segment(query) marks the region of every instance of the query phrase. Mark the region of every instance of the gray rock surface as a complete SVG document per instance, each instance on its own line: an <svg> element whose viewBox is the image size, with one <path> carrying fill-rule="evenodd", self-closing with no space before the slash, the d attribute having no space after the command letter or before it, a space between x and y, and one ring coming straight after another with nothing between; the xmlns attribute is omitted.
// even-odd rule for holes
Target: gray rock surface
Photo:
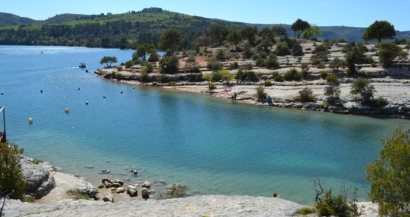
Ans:
<svg viewBox="0 0 410 217"><path fill-rule="evenodd" d="M20 161L22 167L23 175L26 180L26 194L33 194L36 199L40 198L48 194L55 186L55 180L53 176L48 169L52 166L46 163L33 164L32 159L23 157Z"/></svg>
<svg viewBox="0 0 410 217"><path fill-rule="evenodd" d="M205 216L273 216L277 217L290 216L303 205L277 198L253 197L245 196L195 196L191 197L174 199L160 200L134 201L118 203L107 203L96 201L74 200L65 200L61 201L57 204L51 204L47 205L22 203L18 201L13 201L6 204L5 211L6 216L51 216L125 216Z"/></svg>

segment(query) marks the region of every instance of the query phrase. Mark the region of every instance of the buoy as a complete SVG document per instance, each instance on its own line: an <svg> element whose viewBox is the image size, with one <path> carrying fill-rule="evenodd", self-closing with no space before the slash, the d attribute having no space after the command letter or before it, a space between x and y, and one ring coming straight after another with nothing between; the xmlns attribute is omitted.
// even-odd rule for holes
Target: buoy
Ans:
<svg viewBox="0 0 410 217"><path fill-rule="evenodd" d="M66 108L65 111L65 113L69 113L69 108Z"/></svg>
<svg viewBox="0 0 410 217"><path fill-rule="evenodd" d="M3 95L3 92L1 92L1 95Z"/></svg>
<svg viewBox="0 0 410 217"><path fill-rule="evenodd" d="M88 105L89 103L90 102L86 101L85 104Z"/></svg>
<svg viewBox="0 0 410 217"><path fill-rule="evenodd" d="M88 73L88 70L86 70L86 73Z"/></svg>
<svg viewBox="0 0 410 217"><path fill-rule="evenodd" d="M275 192L273 195L273 197L277 197L277 193Z"/></svg>
<svg viewBox="0 0 410 217"><path fill-rule="evenodd" d="M106 97L104 94L103 96L104 100Z"/></svg>
<svg viewBox="0 0 410 217"><path fill-rule="evenodd" d="M121 91L121 94L123 94L123 91Z"/></svg>
<svg viewBox="0 0 410 217"><path fill-rule="evenodd" d="M43 93L43 90L40 90L41 93Z"/></svg>
<svg viewBox="0 0 410 217"><path fill-rule="evenodd" d="M28 119L29 124L32 124L33 123L33 119L31 118Z"/></svg>
<svg viewBox="0 0 410 217"><path fill-rule="evenodd" d="M80 90L80 88L77 89Z"/></svg>

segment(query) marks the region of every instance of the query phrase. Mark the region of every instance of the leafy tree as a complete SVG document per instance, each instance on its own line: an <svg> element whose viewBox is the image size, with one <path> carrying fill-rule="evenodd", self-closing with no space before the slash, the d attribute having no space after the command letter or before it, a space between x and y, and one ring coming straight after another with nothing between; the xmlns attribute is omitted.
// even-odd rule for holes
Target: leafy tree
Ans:
<svg viewBox="0 0 410 217"><path fill-rule="evenodd" d="M279 66L279 61L278 63L276 55L272 54L268 56L265 61L264 64L266 68L271 69L278 68Z"/></svg>
<svg viewBox="0 0 410 217"><path fill-rule="evenodd" d="M179 31L171 29L170 29L163 32L158 43L159 48L163 49L163 50L167 51L167 55L171 55L174 54L175 51L177 51L183 42L182 36L181 35Z"/></svg>
<svg viewBox="0 0 410 217"><path fill-rule="evenodd" d="M171 56L166 56L161 59L159 63L160 65L160 71L161 73L172 74L178 71L179 67L179 60L177 56L173 55Z"/></svg>
<svg viewBox="0 0 410 217"><path fill-rule="evenodd" d="M264 40L266 40L272 42L274 39L274 33L271 28L267 27L265 27L259 32L259 36Z"/></svg>
<svg viewBox="0 0 410 217"><path fill-rule="evenodd" d="M291 29L293 30L295 38L300 38L301 35L303 30L304 30L310 27L310 24L307 22L300 19L298 19L291 25Z"/></svg>
<svg viewBox="0 0 410 217"><path fill-rule="evenodd" d="M217 59L210 59L212 60L208 61L207 66L207 68L212 70L215 71L221 70L223 66Z"/></svg>
<svg viewBox="0 0 410 217"><path fill-rule="evenodd" d="M339 100L340 94L341 92L339 87L333 84L329 84L331 85L326 86L324 90L324 95L328 97L326 97L326 102L332 105L338 98Z"/></svg>
<svg viewBox="0 0 410 217"><path fill-rule="evenodd" d="M207 31L206 35L210 37L212 41L213 44L222 44L222 43L226 38L229 33L229 31L225 26L219 25L212 25L208 31Z"/></svg>
<svg viewBox="0 0 410 217"><path fill-rule="evenodd" d="M329 67L335 70L335 71L339 71L338 70L341 66L343 69L346 65L346 62L343 60L337 57L336 57L329 63Z"/></svg>
<svg viewBox="0 0 410 217"><path fill-rule="evenodd" d="M256 27L252 27L246 26L247 27L243 27L240 31L240 35L241 33L242 38L248 40L248 42L252 45L254 45L256 41L256 36L258 35L258 31Z"/></svg>
<svg viewBox="0 0 410 217"><path fill-rule="evenodd" d="M280 42L276 44L275 54L279 56L289 55L290 54L290 50L286 42Z"/></svg>
<svg viewBox="0 0 410 217"><path fill-rule="evenodd" d="M345 55L345 57L347 64L348 67L351 72L352 73L356 72L356 69L355 64L361 63L366 61L366 58L364 54L365 52L364 45L360 44L356 44L358 45L353 46L349 49Z"/></svg>
<svg viewBox="0 0 410 217"><path fill-rule="evenodd" d="M275 37L276 36L283 37L287 37L287 32L285 28L281 26L273 26L272 29L272 31Z"/></svg>
<svg viewBox="0 0 410 217"><path fill-rule="evenodd" d="M317 36L322 34L324 32L322 31L321 31L317 25L310 25L309 27L302 30L301 35L307 39L315 38Z"/></svg>
<svg viewBox="0 0 410 217"><path fill-rule="evenodd" d="M261 85L257 87L256 92L256 97L259 99L266 99L267 95L267 92L266 94L265 89L263 85Z"/></svg>
<svg viewBox="0 0 410 217"><path fill-rule="evenodd" d="M354 95L360 95L361 98L358 99L363 103L361 104L371 104L371 103L374 99L374 97L373 96L376 91L373 85L371 85L369 80L368 79L359 77L352 83L352 85L350 93Z"/></svg>
<svg viewBox="0 0 410 217"><path fill-rule="evenodd" d="M298 43L295 43L292 48L291 52L292 56L302 56L304 55L302 46Z"/></svg>
<svg viewBox="0 0 410 217"><path fill-rule="evenodd" d="M231 75L230 71L228 70L219 70L218 73L220 78L229 84L229 82L235 78L235 76Z"/></svg>
<svg viewBox="0 0 410 217"><path fill-rule="evenodd" d="M136 58L134 59L141 59L145 61L147 53L151 53L150 54L154 52L156 53L156 49L155 45L147 43L143 43L143 44L138 45L136 49L135 56ZM134 58L134 53L133 55L133 60Z"/></svg>
<svg viewBox="0 0 410 217"><path fill-rule="evenodd" d="M312 89L308 88L310 87L305 87L305 88L299 91L299 96L296 98L302 102L312 102L316 101L314 96L313 93Z"/></svg>
<svg viewBox="0 0 410 217"><path fill-rule="evenodd" d="M23 153L24 149L19 149L17 144L0 143L0 192L8 194L13 192L11 196L13 198L23 200L26 185L24 176L22 175L22 171L20 163L20 158Z"/></svg>
<svg viewBox="0 0 410 217"><path fill-rule="evenodd" d="M340 83L340 82L337 75L333 73L329 74L326 76L326 78L327 82L334 83L332 84L339 85Z"/></svg>
<svg viewBox="0 0 410 217"><path fill-rule="evenodd" d="M207 74L203 74L203 79L207 82L209 90L210 91L214 89L216 89L216 87L214 83L212 82L213 78L213 74L211 73L205 73Z"/></svg>
<svg viewBox="0 0 410 217"><path fill-rule="evenodd" d="M399 57L401 59L407 59L407 57L408 53L403 51L400 47L393 43L387 42L381 42L376 45L376 46L381 49L378 52L379 58L379 62L385 67L389 67L392 65L393 61L396 57Z"/></svg>
<svg viewBox="0 0 410 217"><path fill-rule="evenodd" d="M372 183L370 193L368 194L371 200L379 205L379 215L384 216L410 216L410 186L408 182L410 174L410 162L409 158L410 154L410 130L403 131L399 128L396 128L393 132L391 136L381 138L384 147L380 152L380 159L376 158L374 162L369 163L366 167L366 179Z"/></svg>
<svg viewBox="0 0 410 217"><path fill-rule="evenodd" d="M118 61L116 57L114 56L105 56L100 60L100 64L106 64L106 67L111 67L112 63L116 63Z"/></svg>
<svg viewBox="0 0 410 217"><path fill-rule="evenodd" d="M365 33L362 38L366 41L374 39L377 39L379 43L380 43L383 38L392 38L397 35L393 25L386 21L376 21L367 28Z"/></svg>
<svg viewBox="0 0 410 217"><path fill-rule="evenodd" d="M233 45L237 45L240 41L241 43L242 38L240 34L237 30L231 30L227 36L227 41L233 44Z"/></svg>
<svg viewBox="0 0 410 217"><path fill-rule="evenodd" d="M216 52L215 58L218 60L221 60L222 61L226 59L225 51L222 49L218 49Z"/></svg>

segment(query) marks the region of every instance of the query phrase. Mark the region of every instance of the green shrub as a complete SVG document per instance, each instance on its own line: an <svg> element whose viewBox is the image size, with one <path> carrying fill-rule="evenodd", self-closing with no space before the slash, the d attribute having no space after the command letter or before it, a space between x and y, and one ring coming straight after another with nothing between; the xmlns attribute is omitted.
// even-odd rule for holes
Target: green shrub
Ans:
<svg viewBox="0 0 410 217"><path fill-rule="evenodd" d="M229 69L231 70L238 69L239 68L239 64L236 62L232 62L234 63L230 63Z"/></svg>
<svg viewBox="0 0 410 217"><path fill-rule="evenodd" d="M212 82L209 82L208 84L209 90L212 90L216 89L216 85Z"/></svg>
<svg viewBox="0 0 410 217"><path fill-rule="evenodd" d="M377 64L375 63L371 63L371 67L375 68L376 66L377 68Z"/></svg>
<svg viewBox="0 0 410 217"><path fill-rule="evenodd" d="M128 61L124 63L126 64L124 64L126 68L130 68L131 66L135 65L133 61L131 60Z"/></svg>
<svg viewBox="0 0 410 217"><path fill-rule="evenodd" d="M36 164L43 163L43 161L35 158L32 160L32 163Z"/></svg>
<svg viewBox="0 0 410 217"><path fill-rule="evenodd" d="M337 99L339 99L340 94L341 92L339 87L335 85L330 85L326 86L324 91L324 95L327 96L326 101L328 104L333 105Z"/></svg>
<svg viewBox="0 0 410 217"><path fill-rule="evenodd" d="M298 209L296 213L304 215L310 214L315 212L315 208L313 207L305 207Z"/></svg>
<svg viewBox="0 0 410 217"><path fill-rule="evenodd" d="M315 58L311 60L311 64L313 65L317 65L321 63L320 59L316 58Z"/></svg>
<svg viewBox="0 0 410 217"><path fill-rule="evenodd" d="M327 72L323 71L321 71L320 74L322 79L326 79L327 75L328 75Z"/></svg>
<svg viewBox="0 0 410 217"><path fill-rule="evenodd" d="M299 72L295 69L293 68L289 70L284 74L284 80L289 81L295 80L299 80L303 77L303 73L301 72Z"/></svg>
<svg viewBox="0 0 410 217"><path fill-rule="evenodd" d="M139 78L141 82L145 82L149 81L149 77L147 72L141 72L141 74L140 78Z"/></svg>
<svg viewBox="0 0 410 217"><path fill-rule="evenodd" d="M244 94L248 91L241 91L237 94L239 95Z"/></svg>
<svg viewBox="0 0 410 217"><path fill-rule="evenodd" d="M197 73L189 75L189 81L192 82L199 82L204 81L203 78L203 74L201 73Z"/></svg>
<svg viewBox="0 0 410 217"><path fill-rule="evenodd" d="M267 95L263 86L261 84L258 88L257 86L256 93L256 97L259 99L266 99Z"/></svg>
<svg viewBox="0 0 410 217"><path fill-rule="evenodd" d="M247 80L255 82L259 81L259 78L256 73L252 71L248 72L245 72L241 69L239 69L235 77L235 79L242 81Z"/></svg>
<svg viewBox="0 0 410 217"><path fill-rule="evenodd" d="M272 82L268 80L264 82L264 86L272 86Z"/></svg>
<svg viewBox="0 0 410 217"><path fill-rule="evenodd" d="M401 108L401 110L405 112L409 111L409 108L405 105L404 104Z"/></svg>
<svg viewBox="0 0 410 217"><path fill-rule="evenodd" d="M302 102L315 102L316 100L314 94L313 96L313 92L310 88L306 87L305 88L299 91L299 97L297 99ZM295 99L296 101L296 98Z"/></svg>
<svg viewBox="0 0 410 217"><path fill-rule="evenodd" d="M180 185L173 183L168 193L168 198L179 198L184 197L189 189L185 186L184 185Z"/></svg>
<svg viewBox="0 0 410 217"><path fill-rule="evenodd" d="M266 68L270 69L277 68L279 67L279 63L278 63L276 55L271 54L271 56L270 54L266 60L265 60L264 64Z"/></svg>
<svg viewBox="0 0 410 217"><path fill-rule="evenodd" d="M320 69L323 69L327 67L323 64L323 63L319 63L316 67Z"/></svg>
<svg viewBox="0 0 410 217"><path fill-rule="evenodd" d="M161 74L160 77L160 82L162 83L166 83L168 80L167 76L165 75L167 74Z"/></svg>
<svg viewBox="0 0 410 217"><path fill-rule="evenodd" d="M20 163L20 158L24 151L24 149L19 149L17 144L0 143L0 163L1 167L0 178L0 191L4 194L10 194L11 192L10 198L24 200L24 194L26 186L25 179L22 173L22 169Z"/></svg>
<svg viewBox="0 0 410 217"><path fill-rule="evenodd" d="M276 82L284 82L284 77L281 75L280 75L274 78L275 83Z"/></svg>
<svg viewBox="0 0 410 217"><path fill-rule="evenodd" d="M387 99L380 97L374 100L374 106L378 107L382 107L388 105L389 103Z"/></svg>
<svg viewBox="0 0 410 217"><path fill-rule="evenodd" d="M123 76L121 73L116 73L116 76L115 76L117 80L121 80Z"/></svg>
<svg viewBox="0 0 410 217"><path fill-rule="evenodd" d="M122 71L123 70L122 66L118 66L120 67L117 67L117 71Z"/></svg>
<svg viewBox="0 0 410 217"><path fill-rule="evenodd" d="M328 82L330 82L336 85L339 85L340 83L340 82L337 75L333 73L329 74L326 76L327 83Z"/></svg>
<svg viewBox="0 0 410 217"><path fill-rule="evenodd" d="M207 68L211 70L216 71L220 70L224 67L223 66L217 59L211 59L207 64Z"/></svg>
<svg viewBox="0 0 410 217"><path fill-rule="evenodd" d="M68 189L67 194L77 197L79 199L88 200L90 199L89 195L81 193L78 189L74 190L69 190Z"/></svg>

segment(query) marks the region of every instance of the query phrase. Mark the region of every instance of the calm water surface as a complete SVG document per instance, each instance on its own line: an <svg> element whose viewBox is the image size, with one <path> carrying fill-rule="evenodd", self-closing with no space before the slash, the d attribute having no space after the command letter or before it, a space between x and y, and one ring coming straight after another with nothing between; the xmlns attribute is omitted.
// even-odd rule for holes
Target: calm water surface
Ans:
<svg viewBox="0 0 410 217"><path fill-rule="evenodd" d="M311 188L313 178L319 178L325 182L327 187L338 191L342 185L359 187L359 198L366 201L369 184L365 179L365 165L376 157L381 147L379 139L382 135L389 135L396 126L409 127L409 121L394 119L383 120L366 117L336 115L326 113L244 105L203 95L150 88L136 87L104 80L77 67L80 62L86 62L88 70L92 71L101 66L98 61L105 55L117 56L119 63L130 59L133 52L128 50L57 47L0 46L0 93L0 105L6 105L8 139L25 149L25 155L44 160L62 168L65 172L87 177L95 185L105 176L98 172L104 168L111 169L111 177L135 180L164 180L168 183L181 183L203 194L245 195L270 197L274 191L282 198L305 204L314 203L314 192ZM137 168L140 172L137 178L127 171L131 168ZM84 165L94 165L94 169L86 169ZM28 118L33 118L34 124L28 124ZM69 115L64 112L65 108L71 109Z"/></svg>

